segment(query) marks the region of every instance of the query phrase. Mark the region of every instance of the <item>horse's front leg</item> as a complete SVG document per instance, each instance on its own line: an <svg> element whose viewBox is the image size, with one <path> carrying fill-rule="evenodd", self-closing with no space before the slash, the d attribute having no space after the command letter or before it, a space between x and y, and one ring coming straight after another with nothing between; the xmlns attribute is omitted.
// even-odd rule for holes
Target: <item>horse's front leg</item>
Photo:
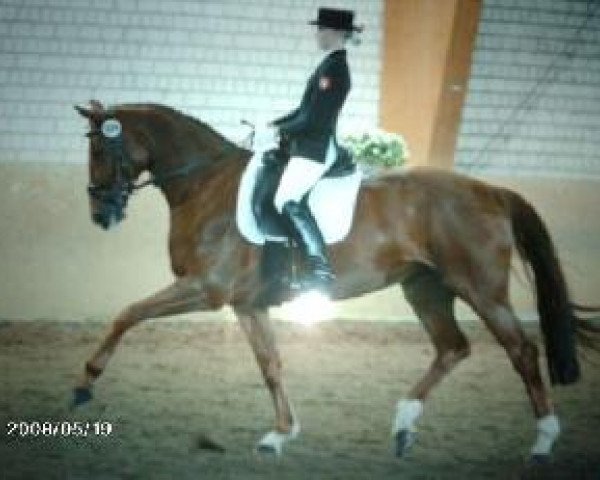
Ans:
<svg viewBox="0 0 600 480"><path fill-rule="evenodd" d="M263 310L245 310L235 308L236 313L243 330L246 334L274 403L276 420L275 429L266 434L258 444L258 451L264 453L273 453L278 455L282 453L283 445L288 441L297 437L300 432L300 425L293 411L284 389L282 378L282 364L271 323L267 312Z"/></svg>
<svg viewBox="0 0 600 480"><path fill-rule="evenodd" d="M145 319L162 317L206 309L208 305L207 296L198 280L184 278L178 280L170 286L143 300L132 304L126 308L116 317L96 352L86 361L84 371L75 386L73 406L77 406L88 401L92 398L91 389L94 383L103 372L115 349L125 332Z"/></svg>

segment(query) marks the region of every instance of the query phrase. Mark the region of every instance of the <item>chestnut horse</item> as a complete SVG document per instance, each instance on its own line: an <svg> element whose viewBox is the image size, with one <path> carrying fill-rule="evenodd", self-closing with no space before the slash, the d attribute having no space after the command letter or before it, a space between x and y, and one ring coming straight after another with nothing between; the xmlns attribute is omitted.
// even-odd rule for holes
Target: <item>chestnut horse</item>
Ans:
<svg viewBox="0 0 600 480"><path fill-rule="evenodd" d="M393 427L397 455L401 456L412 442L415 423L432 388L470 353L469 344L452 313L455 298L463 299L478 314L504 349L524 383L537 420L538 435L531 451L535 459L547 457L561 429L540 373L537 347L524 333L508 299L510 259L515 250L533 272L550 380L561 385L575 382L580 377L575 338L594 327L575 315L561 269L544 223L529 203L513 192L453 173L426 168L364 181L357 205L354 224L348 239L329 248L337 277L332 294L335 299L352 298L400 282L406 297L435 345L436 356L426 373L397 405ZM130 104L106 108L94 100L89 107L75 107L90 123L89 188L92 220L106 229L123 218L128 196L143 185L153 184L161 190L170 208L169 252L175 281L156 294L126 307L114 320L100 346L89 359L75 389L75 406L91 399L91 388L104 370L125 332L143 320L197 311L217 310L226 305L232 306L252 348L274 404L276 426L259 441L259 451L281 453L284 443L299 434L299 424L283 385L281 360L265 306L260 308L260 248L248 243L238 232L235 219L238 184L252 152L236 146L202 122L162 105ZM136 184L144 171L150 172L151 180Z"/></svg>

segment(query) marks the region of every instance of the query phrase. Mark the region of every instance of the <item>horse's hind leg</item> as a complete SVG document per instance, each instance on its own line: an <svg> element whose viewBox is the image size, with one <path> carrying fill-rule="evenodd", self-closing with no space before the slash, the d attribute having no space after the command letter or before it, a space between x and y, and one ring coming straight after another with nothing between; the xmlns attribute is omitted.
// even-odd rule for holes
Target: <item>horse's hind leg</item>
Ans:
<svg viewBox="0 0 600 480"><path fill-rule="evenodd" d="M124 333L132 327L145 319L180 314L207 308L207 297L202 291L198 284L192 280L180 279L168 287L150 297L130 305L121 312L113 322L107 334L96 351L85 364L85 370L76 384L73 406L81 405L91 399L91 388L96 380L102 373Z"/></svg>
<svg viewBox="0 0 600 480"><path fill-rule="evenodd" d="M403 282L403 289L407 300L411 305L430 337L436 350L436 356L426 373L410 391L405 399L398 402L397 410L393 428L393 432L396 438L396 456L402 456L414 440L414 424L422 412L423 402L427 397L432 389L451 371L456 364L469 355L470 351L468 341L459 328L453 313L454 293L443 284L439 275L436 271L423 267Z"/></svg>
<svg viewBox="0 0 600 480"><path fill-rule="evenodd" d="M537 428L538 432L537 438L531 450L532 459L536 461L544 461L549 455L553 445L560 432L560 425L557 417L553 412L552 404L547 394L540 371L537 346L524 333L516 316L507 301L499 303L489 302L483 302L475 300L472 305L500 344L504 347L515 369L521 377L524 383L535 414L538 420Z"/></svg>
<svg viewBox="0 0 600 480"><path fill-rule="evenodd" d="M266 434L258 444L259 452L281 454L284 444L298 435L300 431L300 425L292 410L291 406L284 389L282 378L282 363L269 317L267 312L262 310L248 310L237 308L235 310L239 321L249 341L266 384L271 394L275 408L276 420L275 430Z"/></svg>

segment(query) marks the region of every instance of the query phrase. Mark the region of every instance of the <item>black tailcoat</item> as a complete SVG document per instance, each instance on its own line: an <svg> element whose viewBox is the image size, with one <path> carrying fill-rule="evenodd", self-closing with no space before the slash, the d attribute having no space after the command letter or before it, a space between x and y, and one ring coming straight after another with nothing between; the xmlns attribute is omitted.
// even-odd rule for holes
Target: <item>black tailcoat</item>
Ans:
<svg viewBox="0 0 600 480"><path fill-rule="evenodd" d="M273 124L278 127L282 135L287 136L290 141L290 155L303 157L320 162L325 162L326 153L331 138L335 139L335 134L338 116L351 87L350 75L346 58L346 50L336 50L324 58L309 79L299 107L288 114L274 121Z"/></svg>

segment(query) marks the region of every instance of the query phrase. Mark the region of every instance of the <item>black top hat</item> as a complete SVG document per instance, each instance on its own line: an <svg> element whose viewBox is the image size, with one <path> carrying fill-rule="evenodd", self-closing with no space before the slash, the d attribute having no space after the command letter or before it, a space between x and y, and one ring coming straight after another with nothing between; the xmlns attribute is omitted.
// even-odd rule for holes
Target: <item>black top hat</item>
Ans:
<svg viewBox="0 0 600 480"><path fill-rule="evenodd" d="M353 26L354 12L350 10L335 9L329 8L319 8L318 13L318 19L309 22L309 24L333 29L337 30L362 32L363 26Z"/></svg>

